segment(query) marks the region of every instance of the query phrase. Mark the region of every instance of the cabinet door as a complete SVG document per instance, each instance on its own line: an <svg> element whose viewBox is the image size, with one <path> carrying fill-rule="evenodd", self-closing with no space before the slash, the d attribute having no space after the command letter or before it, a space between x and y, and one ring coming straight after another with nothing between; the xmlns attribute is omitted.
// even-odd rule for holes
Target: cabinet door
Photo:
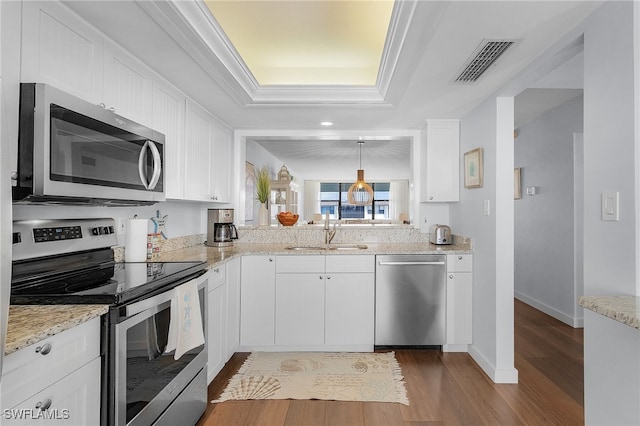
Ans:
<svg viewBox="0 0 640 426"><path fill-rule="evenodd" d="M320 345L324 343L324 328L325 280L323 274L307 274L293 273L291 274L276 274L276 284L275 341L276 345Z"/></svg>
<svg viewBox="0 0 640 426"><path fill-rule="evenodd" d="M232 155L232 138L230 130L223 128L219 125L213 127L213 139L212 143L213 149L213 159L212 182L213 187L212 194L212 201L219 202L223 202L227 203L232 201L231 192L231 185L232 181L231 177Z"/></svg>
<svg viewBox="0 0 640 426"><path fill-rule="evenodd" d="M114 43L106 41L104 59L104 104L107 109L111 109L117 114L146 126L152 126L152 98L153 74L148 68L134 58L130 54Z"/></svg>
<svg viewBox="0 0 640 426"><path fill-rule="evenodd" d="M226 329L226 337L227 341L225 346L227 350L226 361L232 356L239 346L240 330L240 262L240 258L235 258L226 263L227 290L226 294L227 298L226 306L227 310Z"/></svg>
<svg viewBox="0 0 640 426"><path fill-rule="evenodd" d="M186 107L186 121L184 151L184 198L188 200L199 201L211 201L211 182L212 178L211 171L211 166L213 162L211 141L213 133L213 116L192 101L187 100Z"/></svg>
<svg viewBox="0 0 640 426"><path fill-rule="evenodd" d="M154 82L153 95L153 123L152 128L164 134L165 138L164 150L165 156L164 172L166 197L170 199L182 199L184 195L183 162L183 148L186 98L183 94L162 80L156 78Z"/></svg>
<svg viewBox="0 0 640 426"><path fill-rule="evenodd" d="M3 424L18 425L93 425L98 426L100 422L100 396L101 388L100 384L101 358L95 359L14 407L3 410ZM49 406L45 411L38 411L44 406Z"/></svg>
<svg viewBox="0 0 640 426"><path fill-rule="evenodd" d="M468 272L447 272L447 283L446 340L448 345L467 344L472 344L472 309L473 305L472 286L472 273Z"/></svg>
<svg viewBox="0 0 640 426"><path fill-rule="evenodd" d="M275 258L271 256L243 256L241 262L241 293L240 342L242 346L274 346L275 314Z"/></svg>
<svg viewBox="0 0 640 426"><path fill-rule="evenodd" d="M22 29L22 60L21 81L30 82L43 82L93 103L100 104L103 92L103 36L96 30L59 2L28 2L22 2L23 12Z"/></svg>
<svg viewBox="0 0 640 426"><path fill-rule="evenodd" d="M421 202L442 202L459 201L459 120L427 120L427 143L422 158L422 163L425 167L426 176L423 180Z"/></svg>
<svg viewBox="0 0 640 426"><path fill-rule="evenodd" d="M226 286L223 284L208 292L207 342L208 358L207 370L208 382L211 382L220 371L226 362L226 332Z"/></svg>
<svg viewBox="0 0 640 426"><path fill-rule="evenodd" d="M326 281L325 339L325 345L374 345L374 273L328 273Z"/></svg>

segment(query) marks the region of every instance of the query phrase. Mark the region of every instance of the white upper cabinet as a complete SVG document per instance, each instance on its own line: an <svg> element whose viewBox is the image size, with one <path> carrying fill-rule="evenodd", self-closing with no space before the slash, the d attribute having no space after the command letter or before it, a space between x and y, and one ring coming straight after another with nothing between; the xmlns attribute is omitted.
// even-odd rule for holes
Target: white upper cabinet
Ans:
<svg viewBox="0 0 640 426"><path fill-rule="evenodd" d="M184 198L196 201L211 201L212 195L212 176L211 172L213 161L212 139L213 135L213 116L194 102L187 99L186 108L186 128L184 146Z"/></svg>
<svg viewBox="0 0 640 426"><path fill-rule="evenodd" d="M426 145L422 150L421 164L424 171L421 188L421 202L450 202L459 201L459 120L427 120L426 135Z"/></svg>
<svg viewBox="0 0 640 426"><path fill-rule="evenodd" d="M104 88L103 101L106 108L111 109L116 113L146 126L152 126L152 98L153 74L149 69L134 58L126 51L114 43L105 39L104 70Z"/></svg>
<svg viewBox="0 0 640 426"><path fill-rule="evenodd" d="M230 168L231 164L231 132L220 124L211 114L191 100L187 100L186 109L186 128L184 146L184 199L196 201L225 202L231 202Z"/></svg>
<svg viewBox="0 0 640 426"><path fill-rule="evenodd" d="M213 201L220 202L232 202L231 189L231 181L232 153L232 135L230 130L219 125L214 125L213 134L213 148L212 193Z"/></svg>
<svg viewBox="0 0 640 426"><path fill-rule="evenodd" d="M21 82L41 82L46 83L96 104L102 102L103 82L103 36L97 31L58 2L28 2L22 2L23 9L22 42L22 59Z"/></svg>
<svg viewBox="0 0 640 426"><path fill-rule="evenodd" d="M185 127L185 115L186 97L179 91L161 79L155 79L153 89L153 111L152 128L165 135L164 154L166 158L164 170L166 199L184 199L184 185L183 150Z"/></svg>

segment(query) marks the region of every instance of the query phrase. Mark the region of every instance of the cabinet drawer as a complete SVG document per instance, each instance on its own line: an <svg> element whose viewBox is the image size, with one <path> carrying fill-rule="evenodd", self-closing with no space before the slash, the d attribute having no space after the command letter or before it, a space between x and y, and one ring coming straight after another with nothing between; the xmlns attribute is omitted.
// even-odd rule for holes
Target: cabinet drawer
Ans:
<svg viewBox="0 0 640 426"><path fill-rule="evenodd" d="M468 255L452 254L447 256L447 272L472 272L472 265L473 255Z"/></svg>
<svg viewBox="0 0 640 426"><path fill-rule="evenodd" d="M291 256L280 256L276 257L276 273L319 273L323 274L325 271L325 255L293 255Z"/></svg>
<svg viewBox="0 0 640 426"><path fill-rule="evenodd" d="M7 356L4 360L2 380L2 402L3 408L12 407L94 359L100 356L100 318L95 318L89 321L22 349Z"/></svg>
<svg viewBox="0 0 640 426"><path fill-rule="evenodd" d="M375 256L371 255L328 255L326 258L326 273L337 273L341 272L352 273L358 273L375 272Z"/></svg>
<svg viewBox="0 0 640 426"><path fill-rule="evenodd" d="M224 285L226 280L226 272L224 264L218 264L209 269L208 274L209 283L208 284L208 291L211 291L222 285Z"/></svg>
<svg viewBox="0 0 640 426"><path fill-rule="evenodd" d="M100 382L101 362L99 357L92 361L15 406L7 413L6 408L3 424L12 425L62 425L82 425L87 426L100 424ZM28 414L39 412L37 407L48 406L47 412L42 414L43 418L32 418ZM7 414L14 417L7 419Z"/></svg>

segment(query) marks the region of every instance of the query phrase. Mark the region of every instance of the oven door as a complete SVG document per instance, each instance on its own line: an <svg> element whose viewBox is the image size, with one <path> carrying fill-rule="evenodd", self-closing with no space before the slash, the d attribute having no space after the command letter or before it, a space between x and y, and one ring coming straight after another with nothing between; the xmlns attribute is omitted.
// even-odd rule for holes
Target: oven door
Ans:
<svg viewBox="0 0 640 426"><path fill-rule="evenodd" d="M184 420L194 416L194 424L205 409L207 396L206 381L194 380L197 376L206 375L206 365L207 353L204 345L195 348L181 356L178 360L174 360L174 352L164 353L167 342L171 312L171 299L173 292L171 290L120 308L126 312L126 316L119 319L112 329L112 348L114 380L114 405L111 415L115 425L151 425L162 415L166 417L170 410L184 412ZM203 329L206 323L206 274L198 277L199 298Z"/></svg>

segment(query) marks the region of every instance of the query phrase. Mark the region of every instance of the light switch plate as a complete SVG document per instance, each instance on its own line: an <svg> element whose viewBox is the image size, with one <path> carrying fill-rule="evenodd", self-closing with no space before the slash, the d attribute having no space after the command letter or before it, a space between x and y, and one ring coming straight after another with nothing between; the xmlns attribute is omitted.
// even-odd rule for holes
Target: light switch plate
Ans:
<svg viewBox="0 0 640 426"><path fill-rule="evenodd" d="M602 221L619 221L619 192L603 192L602 195L601 205L602 211Z"/></svg>
<svg viewBox="0 0 640 426"><path fill-rule="evenodd" d="M490 216L491 211L490 204L490 200L484 200L483 209L483 214L486 216Z"/></svg>

